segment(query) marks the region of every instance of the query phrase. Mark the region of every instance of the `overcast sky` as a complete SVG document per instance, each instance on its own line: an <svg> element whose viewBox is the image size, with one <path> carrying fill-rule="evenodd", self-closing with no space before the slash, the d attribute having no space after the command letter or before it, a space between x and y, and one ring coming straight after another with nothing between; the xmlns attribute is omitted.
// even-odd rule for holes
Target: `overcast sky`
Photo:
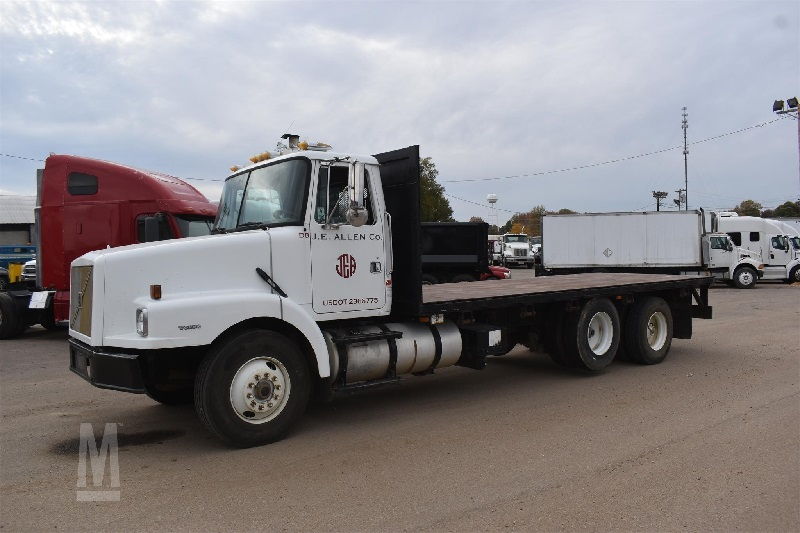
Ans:
<svg viewBox="0 0 800 533"><path fill-rule="evenodd" d="M774 120L771 103L800 93L800 2L327 2L295 2L287 3L128 2L124 3L0 2L0 149L5 154L41 159L51 152L96 157L188 178L223 179L231 165L245 163L250 155L272 148L280 135L290 129L311 141L324 141L345 152L375 153L415 144L436 163L448 194L483 204L488 193L498 194L500 209L523 212L538 204L589 212L653 208L652 189L673 191L683 185L683 149L587 169L504 180L447 182L545 172L651 152L682 145L681 107L688 106L690 142ZM689 206L726 207L750 197L769 207L800 196L797 121L789 118L689 148ZM0 156L0 192L34 194L37 162ZM487 215L487 209L450 198L458 220ZM209 199L218 200L218 182L192 181Z"/></svg>

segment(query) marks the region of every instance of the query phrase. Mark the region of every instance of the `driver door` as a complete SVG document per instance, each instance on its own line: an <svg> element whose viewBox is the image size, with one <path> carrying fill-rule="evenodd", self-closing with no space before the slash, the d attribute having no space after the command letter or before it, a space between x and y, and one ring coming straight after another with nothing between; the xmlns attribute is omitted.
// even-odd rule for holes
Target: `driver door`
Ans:
<svg viewBox="0 0 800 533"><path fill-rule="evenodd" d="M365 171L364 204L369 212L368 221L359 228L346 223L346 211L349 204L349 188L355 175L353 165L346 163L335 163L328 166L320 166L317 173L315 193L309 236L311 256L312 306L315 313L322 314L383 309L386 304L386 255L384 241L383 213L374 193L376 189L372 177L378 171L367 164Z"/></svg>

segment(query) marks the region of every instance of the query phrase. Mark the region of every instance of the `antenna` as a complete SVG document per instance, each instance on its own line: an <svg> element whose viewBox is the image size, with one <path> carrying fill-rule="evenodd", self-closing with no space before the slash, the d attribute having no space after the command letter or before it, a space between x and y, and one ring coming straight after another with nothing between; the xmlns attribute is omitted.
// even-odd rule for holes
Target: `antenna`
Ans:
<svg viewBox="0 0 800 533"><path fill-rule="evenodd" d="M682 122L682 126L684 138L684 148L683 152L684 158L685 184L683 191L684 191L684 204L685 210L688 210L688 152L687 137L688 121L687 106L682 108L683 113L682 114L683 119Z"/></svg>

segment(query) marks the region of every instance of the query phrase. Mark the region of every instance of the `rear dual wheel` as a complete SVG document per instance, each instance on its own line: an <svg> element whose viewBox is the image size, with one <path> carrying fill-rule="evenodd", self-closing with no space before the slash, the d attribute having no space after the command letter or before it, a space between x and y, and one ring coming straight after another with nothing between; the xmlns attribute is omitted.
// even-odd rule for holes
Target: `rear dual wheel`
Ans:
<svg viewBox="0 0 800 533"><path fill-rule="evenodd" d="M648 297L634 303L627 317L625 326L624 341L626 354L629 359L640 364L657 364L663 361L670 349L673 336L673 321L670 306L660 297Z"/></svg>
<svg viewBox="0 0 800 533"><path fill-rule="evenodd" d="M593 372L598 372L610 364L616 355L620 340L620 320L616 308L608 298L593 298L584 304L580 311L567 313L548 322L545 333L545 347L553 361L562 366L577 368Z"/></svg>

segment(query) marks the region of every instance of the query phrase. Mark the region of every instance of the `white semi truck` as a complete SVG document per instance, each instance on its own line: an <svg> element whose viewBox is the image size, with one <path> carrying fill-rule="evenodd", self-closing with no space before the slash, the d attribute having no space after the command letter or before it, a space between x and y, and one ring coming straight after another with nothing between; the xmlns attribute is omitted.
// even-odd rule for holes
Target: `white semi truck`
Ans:
<svg viewBox="0 0 800 533"><path fill-rule="evenodd" d="M725 213L717 217L719 230L728 234L736 245L749 250L756 254L761 262L765 265L763 279L800 282L800 260L794 246L798 243L792 229L772 220L758 217L746 216L738 216L734 213Z"/></svg>
<svg viewBox="0 0 800 533"><path fill-rule="evenodd" d="M708 298L709 277L627 274L617 275L589 274L551 278L425 285L420 281L419 152L416 146L372 156L297 150L292 147L284 153L234 172L226 179L213 235L88 252L71 263L70 370L98 387L145 394L162 403L193 401L200 420L213 433L234 446L253 446L281 439L302 414L313 392L322 397L397 382L403 374L425 375L454 364L482 370L490 356L504 355L519 343L547 351L557 363L595 373L609 366L623 344L628 357L643 364L660 363L667 355L673 338L692 338L692 318L712 318Z"/></svg>
<svg viewBox="0 0 800 533"><path fill-rule="evenodd" d="M712 214L710 231L706 231L705 213L701 210L693 211L630 212L612 213L549 215L543 216L543 250L542 273L555 274L586 272L652 272L677 274L707 272L717 279L733 284L740 288L752 288L763 274L764 266L757 254L733 245L728 234L716 232L716 217Z"/></svg>

